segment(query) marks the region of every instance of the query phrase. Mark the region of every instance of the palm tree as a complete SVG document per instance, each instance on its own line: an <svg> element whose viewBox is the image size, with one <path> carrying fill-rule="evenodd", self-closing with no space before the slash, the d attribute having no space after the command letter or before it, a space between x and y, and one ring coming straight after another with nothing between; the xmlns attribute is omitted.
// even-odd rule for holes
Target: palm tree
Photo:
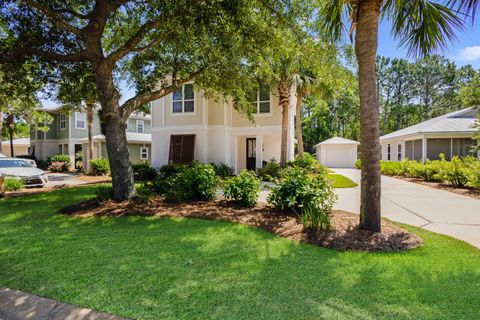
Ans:
<svg viewBox="0 0 480 320"><path fill-rule="evenodd" d="M292 76L292 83L294 88L295 88L297 100L296 101L296 123L295 123L297 135L297 143L298 157L302 158L304 153L303 140L302 126L301 111L301 107L304 99L309 93L311 89L315 84L316 80L317 80L313 74L310 70L304 68L300 68L299 72Z"/></svg>
<svg viewBox="0 0 480 320"><path fill-rule="evenodd" d="M354 38L355 52L358 64L359 95L360 99L361 147L361 195L360 228L376 232L381 232L381 208L380 204L381 194L380 154L379 133L379 112L377 98L375 65L377 52L379 19L386 16L392 24L392 34L400 41L400 45L407 47L409 54L415 55L422 54L429 54L435 50L442 49L455 38L454 30L463 28L465 20L458 16L454 7L465 12L473 13L480 0L450 1L445 5L426 0L325 0L320 6L318 18L320 30L331 36L337 41L341 38L344 28L343 21L347 15L351 21L350 32L350 38Z"/></svg>

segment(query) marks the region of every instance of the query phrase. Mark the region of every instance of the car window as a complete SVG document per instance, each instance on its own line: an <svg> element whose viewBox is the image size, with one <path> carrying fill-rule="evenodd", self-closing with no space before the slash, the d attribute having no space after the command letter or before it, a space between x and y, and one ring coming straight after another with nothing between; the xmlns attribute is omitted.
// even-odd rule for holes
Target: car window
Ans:
<svg viewBox="0 0 480 320"><path fill-rule="evenodd" d="M32 167L32 165L26 161L24 160L8 159L6 160L0 160L0 168L21 167Z"/></svg>

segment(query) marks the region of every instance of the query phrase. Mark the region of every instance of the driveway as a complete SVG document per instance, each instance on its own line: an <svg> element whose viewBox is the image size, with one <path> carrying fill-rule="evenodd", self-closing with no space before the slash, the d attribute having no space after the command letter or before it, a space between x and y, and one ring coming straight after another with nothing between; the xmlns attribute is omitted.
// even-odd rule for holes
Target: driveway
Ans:
<svg viewBox="0 0 480 320"><path fill-rule="evenodd" d="M382 176L382 216L398 222L414 225L428 230L458 238L480 248L480 201L469 197L409 182L386 176ZM339 198L334 208L354 212L359 212L360 204L360 187L336 190ZM354 169L333 169L338 173L348 177L359 184L360 181L360 170Z"/></svg>

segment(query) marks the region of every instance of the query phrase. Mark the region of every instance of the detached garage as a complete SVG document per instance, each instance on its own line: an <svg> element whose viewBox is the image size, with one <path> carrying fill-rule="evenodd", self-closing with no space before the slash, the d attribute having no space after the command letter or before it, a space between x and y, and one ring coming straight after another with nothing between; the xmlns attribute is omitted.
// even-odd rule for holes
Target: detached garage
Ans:
<svg viewBox="0 0 480 320"><path fill-rule="evenodd" d="M355 167L355 163L357 159L357 147L359 144L359 142L339 137L334 137L320 143L315 146L317 160L323 165L333 168L351 168Z"/></svg>

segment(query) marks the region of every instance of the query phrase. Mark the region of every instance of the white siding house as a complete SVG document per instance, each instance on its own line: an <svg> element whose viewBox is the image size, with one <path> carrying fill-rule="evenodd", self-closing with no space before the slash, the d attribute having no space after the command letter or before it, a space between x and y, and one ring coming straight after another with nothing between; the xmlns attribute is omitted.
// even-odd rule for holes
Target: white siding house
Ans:
<svg viewBox="0 0 480 320"><path fill-rule="evenodd" d="M432 160L437 159L440 153L444 154L447 160L451 159L454 155L463 156L472 154L471 148L474 142L471 138L475 131L474 124L477 118L478 113L478 109L472 107L446 114L423 122L391 133L380 137L381 149L381 159L387 161L401 161L406 158L423 162L428 159Z"/></svg>
<svg viewBox="0 0 480 320"><path fill-rule="evenodd" d="M355 167L355 163L357 159L357 147L359 144L359 142L339 137L333 137L318 144L314 146L316 150L316 155L317 159L322 165L333 168L351 168Z"/></svg>
<svg viewBox="0 0 480 320"><path fill-rule="evenodd" d="M246 116L235 110L231 99L225 99L221 97L207 98L202 91L194 91L192 84L185 84L179 91L152 102L152 166L159 167L168 163L187 163L193 160L197 160L207 163L225 163L232 167L237 172L244 168L253 170L261 167L267 162L273 159L279 160L280 154L281 128L282 111L278 104L278 98L269 89L261 89L252 102L256 109L253 122L249 121ZM294 158L294 119L295 101L292 97L289 112L288 161Z"/></svg>

